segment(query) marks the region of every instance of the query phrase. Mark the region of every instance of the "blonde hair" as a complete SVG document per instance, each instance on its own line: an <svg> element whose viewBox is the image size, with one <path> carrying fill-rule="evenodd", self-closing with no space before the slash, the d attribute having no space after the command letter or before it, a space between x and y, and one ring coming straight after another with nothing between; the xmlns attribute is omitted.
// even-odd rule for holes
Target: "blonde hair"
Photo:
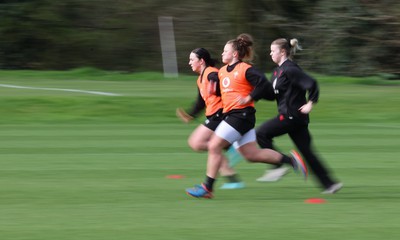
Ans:
<svg viewBox="0 0 400 240"><path fill-rule="evenodd" d="M299 44L298 40L295 38L289 40L284 38L280 38L275 40L274 40L271 45L276 45L281 49L285 50L287 57L292 60L297 51L298 50L302 50L301 46Z"/></svg>

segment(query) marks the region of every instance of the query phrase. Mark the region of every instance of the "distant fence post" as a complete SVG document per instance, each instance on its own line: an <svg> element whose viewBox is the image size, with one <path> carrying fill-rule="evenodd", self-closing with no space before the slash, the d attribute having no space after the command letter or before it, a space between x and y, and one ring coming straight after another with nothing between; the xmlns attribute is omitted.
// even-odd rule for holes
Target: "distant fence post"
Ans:
<svg viewBox="0 0 400 240"><path fill-rule="evenodd" d="M173 21L172 17L160 16L158 19L161 47L163 63L164 77L178 77L178 73L177 58L176 52L175 41L174 36Z"/></svg>

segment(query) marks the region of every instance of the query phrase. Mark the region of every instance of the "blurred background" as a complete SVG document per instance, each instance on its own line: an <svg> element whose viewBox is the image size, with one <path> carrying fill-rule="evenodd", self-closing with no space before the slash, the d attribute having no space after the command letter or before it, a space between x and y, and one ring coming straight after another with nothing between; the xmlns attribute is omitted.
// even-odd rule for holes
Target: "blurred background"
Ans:
<svg viewBox="0 0 400 240"><path fill-rule="evenodd" d="M400 179L398 174L400 167L400 80L386 81L381 79L400 79L400 0L202 0L198 1L184 0L0 0L0 240L115 240L138 239L165 240L203 240L212 237L219 240L265 239L328 240L395 240L400 239ZM174 115L177 107L188 109L196 98L196 78L188 64L189 52L198 47L206 47L218 60L226 42L244 31L254 37L256 54L255 65L267 74L274 66L269 56L270 43L277 38L298 38L303 49L294 59L319 81L321 89L321 100L313 112L310 128L319 151L345 187L338 195L323 197L313 179L303 181L294 173L288 175L284 180L273 184L255 182L267 168L263 165L242 163L237 167L246 184L246 189L235 191L218 191L216 201L206 202L188 198L183 190L204 178L206 153L195 153L187 146L187 138L204 117L185 125ZM179 77L164 79L159 23L160 16L172 19ZM277 114L275 102L259 101L257 105L257 125ZM276 139L277 146L286 153L294 146L287 136ZM326 204L310 204L305 201L317 197L326 199ZM175 175L182 175L182 179L170 179Z"/></svg>
<svg viewBox="0 0 400 240"><path fill-rule="evenodd" d="M307 70L326 74L354 76L385 75L389 79L399 78L400 70L400 4L398 0L262 0L197 1L179 0L172 1L158 0L117 0L112 2L103 0L65 0L61 1L47 0L2 0L0 4L0 69L15 69L62 70L85 67L132 72L153 71L163 71L158 18L162 16L172 17L173 21L179 72L190 72L188 65L188 55L191 50L198 47L205 47L218 59L227 40L234 38L239 34L245 32L254 36L257 57L254 64L263 71L271 71L273 64L269 57L270 42L277 38L298 38L304 50L295 59Z"/></svg>

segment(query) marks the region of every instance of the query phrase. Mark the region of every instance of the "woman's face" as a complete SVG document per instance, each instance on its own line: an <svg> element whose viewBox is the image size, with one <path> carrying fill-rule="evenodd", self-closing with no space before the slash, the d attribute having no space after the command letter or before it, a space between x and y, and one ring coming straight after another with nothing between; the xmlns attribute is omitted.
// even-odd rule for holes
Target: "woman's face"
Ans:
<svg viewBox="0 0 400 240"><path fill-rule="evenodd" d="M283 56L284 56L283 52L279 47L278 45L274 44L272 44L270 48L270 55L272 59L273 62L279 65L281 61L282 59L283 61Z"/></svg>
<svg viewBox="0 0 400 240"><path fill-rule="evenodd" d="M204 61L201 60L203 59L199 59L196 54L192 52L191 54L190 52L189 60L189 64L191 67L193 72L195 72L200 73L202 68L202 65Z"/></svg>
<svg viewBox="0 0 400 240"><path fill-rule="evenodd" d="M222 62L225 64L229 64L233 63L233 62L235 58L235 52L237 52L233 49L232 44L228 43L227 43L224 48L222 55Z"/></svg>

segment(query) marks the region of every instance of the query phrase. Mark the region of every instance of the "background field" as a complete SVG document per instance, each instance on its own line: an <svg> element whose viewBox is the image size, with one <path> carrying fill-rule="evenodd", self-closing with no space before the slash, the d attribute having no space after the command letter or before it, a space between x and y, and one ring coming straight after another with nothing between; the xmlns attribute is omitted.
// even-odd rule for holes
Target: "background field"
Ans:
<svg viewBox="0 0 400 240"><path fill-rule="evenodd" d="M337 195L323 196L313 178L305 182L293 172L277 183L259 183L254 180L266 170L262 164L239 163L237 169L248 187L242 190L216 190L216 198L211 200L189 198L183 190L203 180L206 155L192 152L186 144L187 137L202 120L186 125L176 119L174 111L177 106L188 107L193 102L195 93L194 76L166 80L154 74L135 75L80 71L74 72L0 72L0 84L45 88L76 89L116 93L122 96L107 96L55 90L21 89L0 87L0 240L28 239L43 240L118 239L225 239L229 240L258 239L323 239L327 240L346 239L399 239L400 185L399 169L400 139L400 88L398 83L384 84L372 80L319 77L321 85L321 101L313 111L311 128L317 148L336 176L346 185ZM272 102L258 102L258 122L275 115L276 107ZM277 138L277 145L285 152L293 148L287 137ZM307 204L304 200L315 197L327 199L326 204ZM168 175L184 175L183 179L168 179ZM224 182L220 178L217 187Z"/></svg>

